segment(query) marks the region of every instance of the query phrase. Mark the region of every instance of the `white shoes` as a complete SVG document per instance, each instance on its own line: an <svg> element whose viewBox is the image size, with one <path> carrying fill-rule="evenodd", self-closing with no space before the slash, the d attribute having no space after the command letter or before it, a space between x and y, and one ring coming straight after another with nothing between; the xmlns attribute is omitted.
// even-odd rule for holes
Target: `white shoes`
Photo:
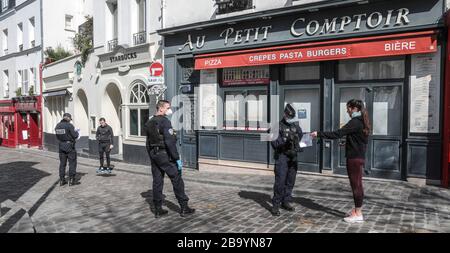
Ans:
<svg viewBox="0 0 450 253"><path fill-rule="evenodd" d="M358 216L356 215L352 215L343 219L345 220L344 221L348 223L363 223L364 221L363 215Z"/></svg>
<svg viewBox="0 0 450 253"><path fill-rule="evenodd" d="M355 209L353 209L348 213L346 218L344 218L344 221L348 223L360 223L364 222L364 218L362 214L358 216Z"/></svg>

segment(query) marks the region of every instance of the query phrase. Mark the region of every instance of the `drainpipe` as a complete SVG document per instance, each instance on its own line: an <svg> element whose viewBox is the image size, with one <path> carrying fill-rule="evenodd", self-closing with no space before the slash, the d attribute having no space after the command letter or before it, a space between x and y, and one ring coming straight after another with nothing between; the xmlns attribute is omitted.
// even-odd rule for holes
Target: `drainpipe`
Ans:
<svg viewBox="0 0 450 253"><path fill-rule="evenodd" d="M45 64L44 61L44 33L43 28L44 30L43 20L44 16L43 15L43 0L40 0L40 17L41 37L41 62L39 65L39 72L40 92L40 100L39 102L41 107L40 118L40 132L41 136L40 141L40 145L39 149L43 150L44 136L43 131L44 111L43 87L43 78L42 76L43 72L43 68Z"/></svg>
<svg viewBox="0 0 450 253"><path fill-rule="evenodd" d="M448 189L449 185L449 170L450 170L449 166L450 132L450 44L449 46L450 38L450 13L447 11L446 15L447 37L445 63L445 70L444 93L444 112L443 145L442 176L442 186Z"/></svg>

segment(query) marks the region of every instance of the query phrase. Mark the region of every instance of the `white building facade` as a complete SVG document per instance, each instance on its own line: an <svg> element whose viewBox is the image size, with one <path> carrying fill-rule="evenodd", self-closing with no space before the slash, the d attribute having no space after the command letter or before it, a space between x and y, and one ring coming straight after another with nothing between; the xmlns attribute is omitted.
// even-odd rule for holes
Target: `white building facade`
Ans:
<svg viewBox="0 0 450 253"><path fill-rule="evenodd" d="M155 98L148 95L148 86L149 68L152 62L161 62L161 38L155 31L160 28L160 7L159 2L146 0L119 0L113 1L97 0L93 2L94 47L85 65L77 76L76 67L80 61L78 57L69 58L47 66L48 72L44 72L44 82L65 83L66 87L54 87L55 91L68 88L70 94L64 107L74 115L74 124L81 129L82 137L78 144L78 150L87 155L98 156L98 145L95 139L95 133L100 118L105 118L107 122L113 129L115 137L115 146L112 154L122 158L128 162L144 164L148 163L148 156L145 149L145 137L143 131L143 126L154 110ZM55 146L56 142L51 128L53 121L46 130L47 141L46 146L50 147Z"/></svg>

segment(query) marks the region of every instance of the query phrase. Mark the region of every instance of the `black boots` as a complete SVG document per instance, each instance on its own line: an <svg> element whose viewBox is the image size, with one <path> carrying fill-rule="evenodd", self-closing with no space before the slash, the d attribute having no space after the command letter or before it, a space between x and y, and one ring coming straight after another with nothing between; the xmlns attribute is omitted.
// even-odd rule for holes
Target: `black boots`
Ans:
<svg viewBox="0 0 450 253"><path fill-rule="evenodd" d="M189 215L191 215L195 213L195 209L190 208L187 204L185 204L181 206L181 210L180 213L181 217L185 217Z"/></svg>
<svg viewBox="0 0 450 253"><path fill-rule="evenodd" d="M73 177L69 179L69 186L73 186L76 185L76 181L74 177Z"/></svg>
<svg viewBox="0 0 450 253"><path fill-rule="evenodd" d="M62 186L63 186L67 184L67 181L65 179L64 177L64 179L60 179L59 183L61 187Z"/></svg>
<svg viewBox="0 0 450 253"><path fill-rule="evenodd" d="M286 210L291 212L295 211L295 209L290 203L286 202L282 204L282 208Z"/></svg>
<svg viewBox="0 0 450 253"><path fill-rule="evenodd" d="M271 210L272 215L275 216L280 216L281 214L278 206L273 206Z"/></svg>
<svg viewBox="0 0 450 253"><path fill-rule="evenodd" d="M155 210L155 218L159 218L163 216L168 214L168 211L163 209L161 208L163 207L156 207Z"/></svg>

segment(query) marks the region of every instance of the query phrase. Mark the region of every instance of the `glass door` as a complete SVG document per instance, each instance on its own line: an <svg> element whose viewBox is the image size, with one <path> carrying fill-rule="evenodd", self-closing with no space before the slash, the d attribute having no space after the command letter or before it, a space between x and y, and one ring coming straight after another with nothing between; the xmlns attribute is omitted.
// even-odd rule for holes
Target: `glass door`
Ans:
<svg viewBox="0 0 450 253"><path fill-rule="evenodd" d="M346 103L352 99L359 99L363 101L368 109L372 130L367 147L365 174L366 176L382 178L397 179L401 179L402 115L402 109L403 105L402 96L402 83L385 83L381 84L371 84L363 85L359 84L351 85L339 84L336 90L334 129L342 128L350 119L346 111ZM340 174L346 174L345 139L334 142L333 163L335 173Z"/></svg>
<svg viewBox="0 0 450 253"><path fill-rule="evenodd" d="M308 134L312 132L320 129L321 109L320 89L319 85L290 85L281 87L281 110L283 111L285 107L288 103L292 105L297 112L297 119L304 134ZM304 148L303 151L298 154L299 167L299 171L320 172L320 168L319 164L320 158L320 145L313 141L313 147Z"/></svg>

